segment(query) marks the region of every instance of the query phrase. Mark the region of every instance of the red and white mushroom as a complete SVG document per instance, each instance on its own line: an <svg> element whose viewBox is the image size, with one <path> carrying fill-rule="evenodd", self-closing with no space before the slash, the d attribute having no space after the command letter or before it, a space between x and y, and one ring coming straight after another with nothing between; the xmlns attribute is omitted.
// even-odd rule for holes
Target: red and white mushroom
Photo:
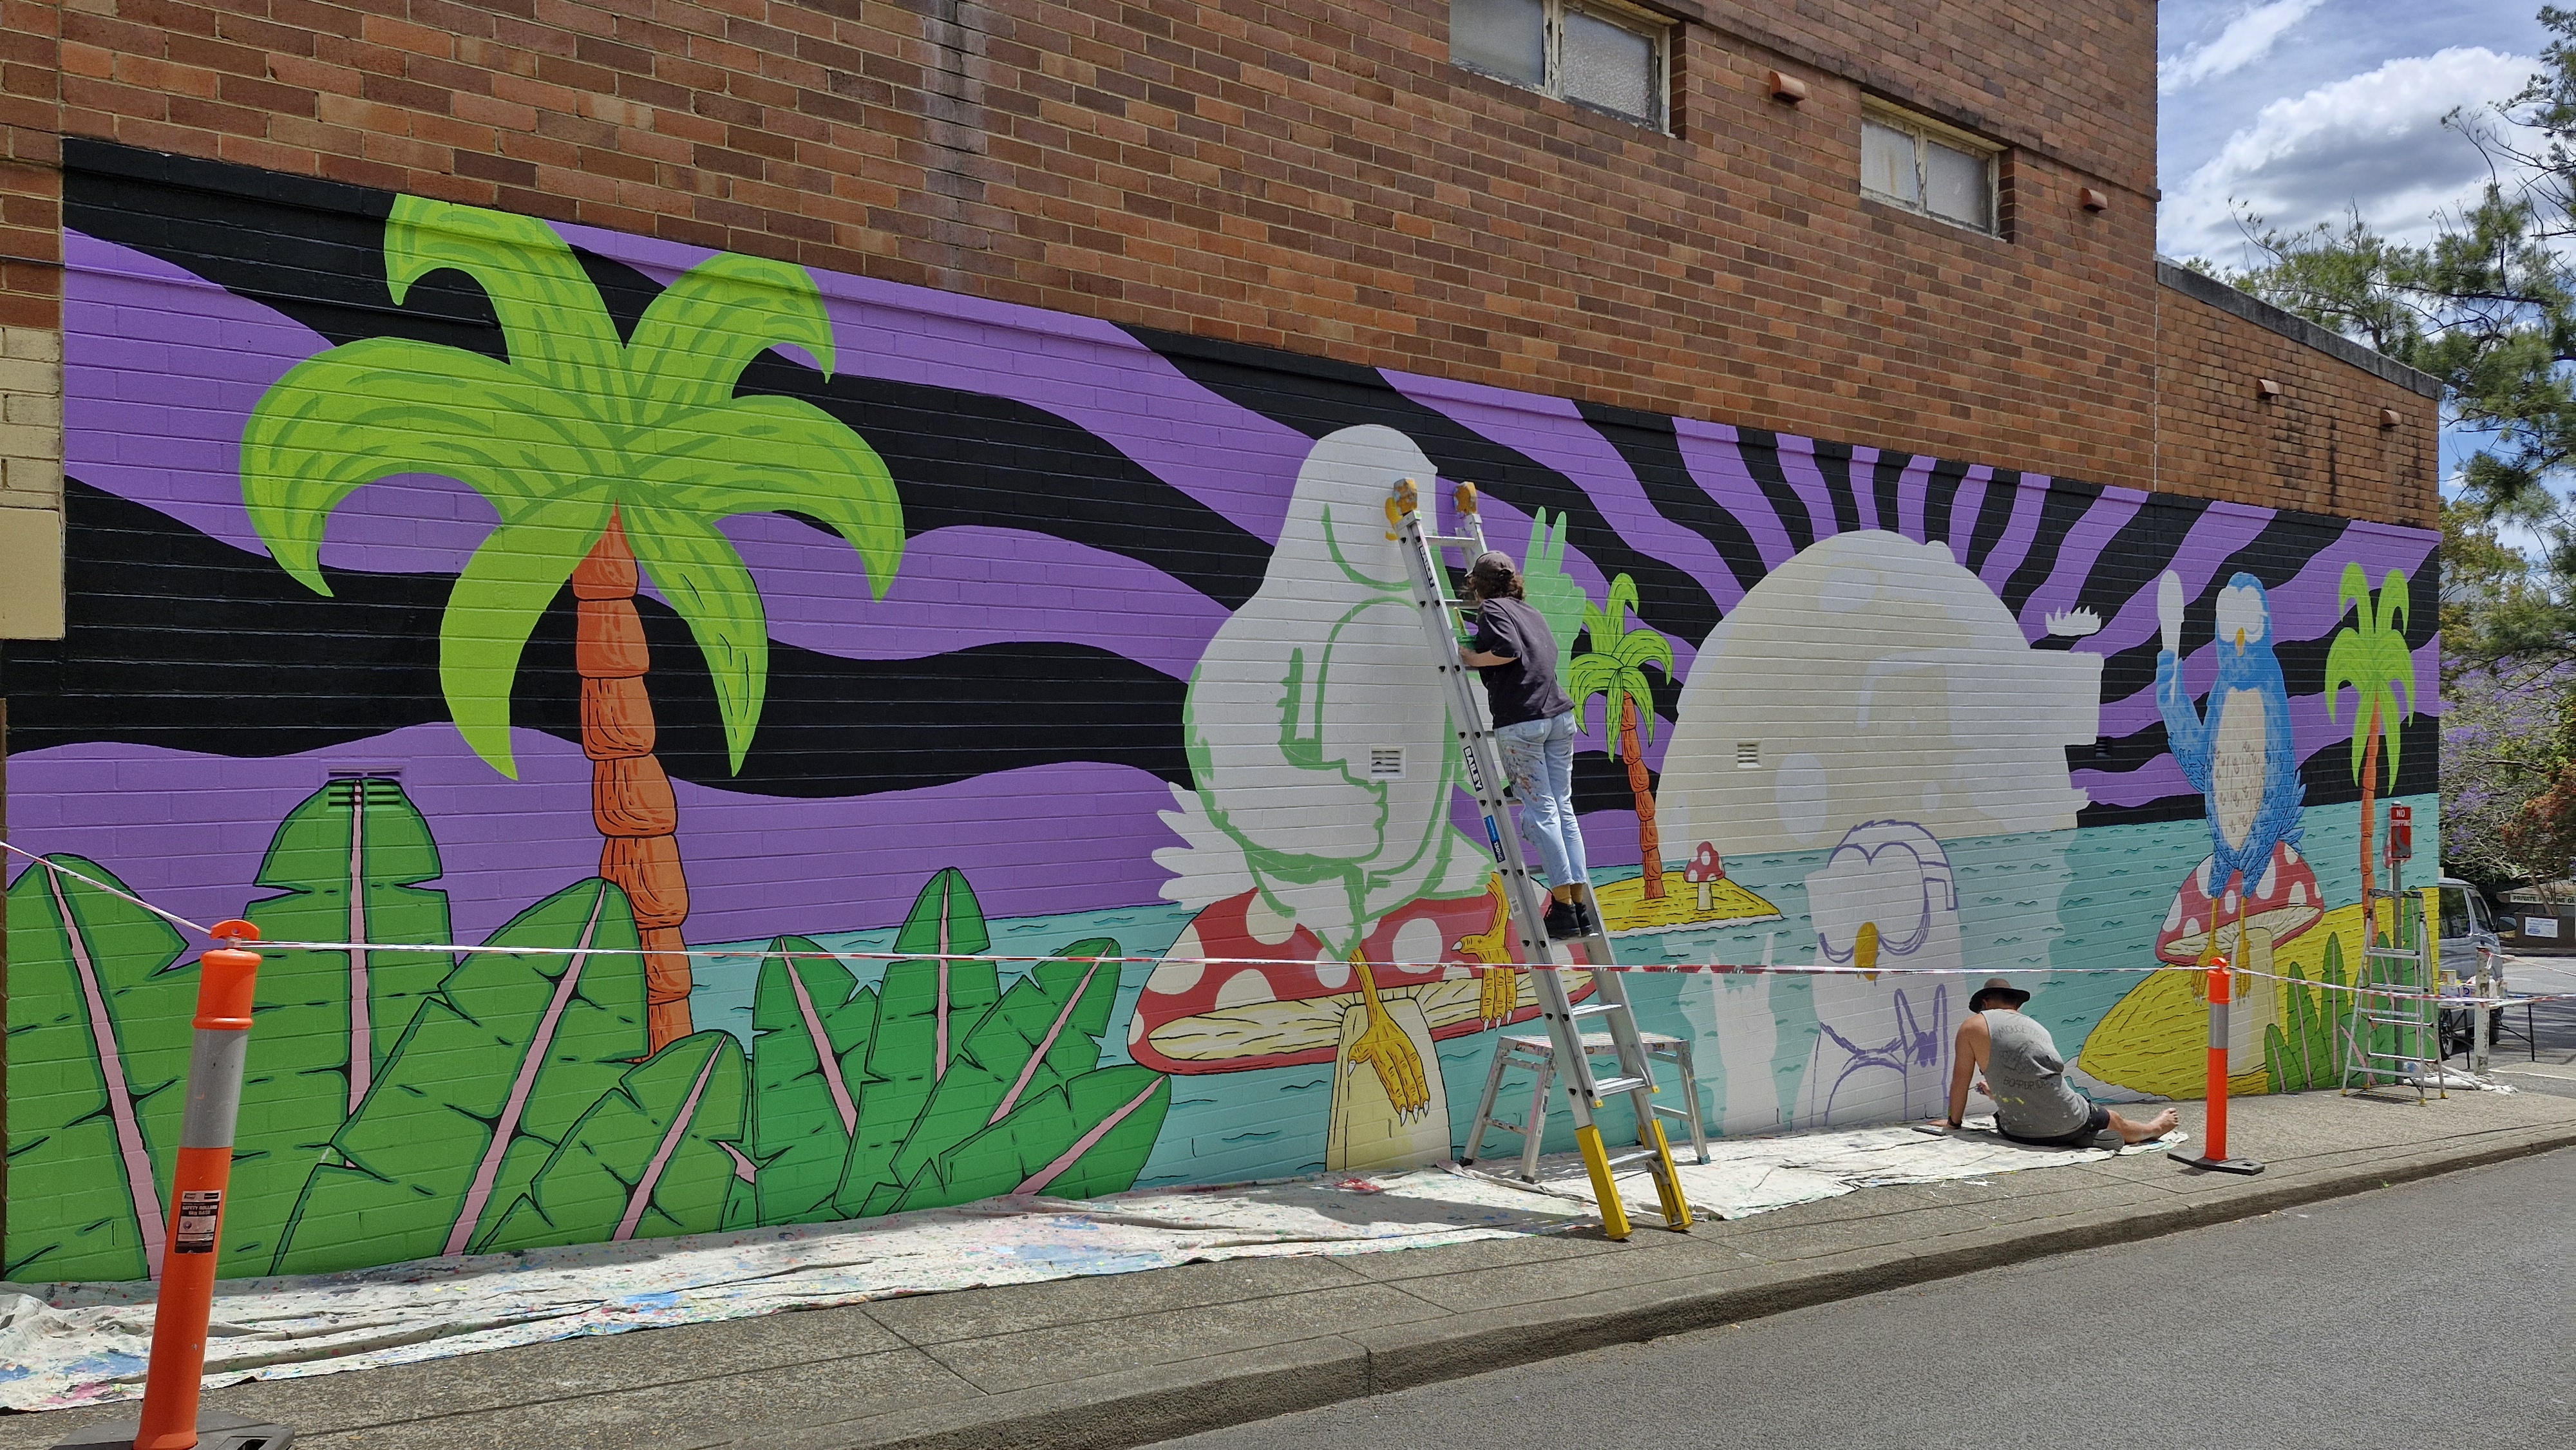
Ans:
<svg viewBox="0 0 2576 1450"><path fill-rule="evenodd" d="M1697 908L1704 913L1713 909L1713 890L1715 882L1724 879L1725 872L1720 854L1711 842L1703 841L1698 844L1696 852L1684 869L1685 881L1698 887Z"/></svg>
<svg viewBox="0 0 2576 1450"><path fill-rule="evenodd" d="M1356 972L1304 927L1293 925L1270 908L1256 889L1209 905L1195 916L1148 979L1130 1021L1129 1049L1136 1062L1160 1072L1185 1074L1226 1072L1330 1062L1340 1049L1342 1017L1363 1000ZM1460 944L1467 938L1489 934L1494 920L1492 895L1418 900L1379 919L1362 942L1361 955L1373 964L1380 997L1413 997L1437 1040L1473 1034L1493 1025L1480 1015L1480 957ZM1538 1015L1535 987L1524 976L1510 1024ZM1592 992L1588 976L1572 994L1578 1000Z"/></svg>
<svg viewBox="0 0 2576 1450"><path fill-rule="evenodd" d="M2214 859L2205 859L2184 881L2156 938L2155 950L2159 960L2186 965L2197 964L2209 947L2213 931L2217 933L2221 954L2234 950L2240 923L2245 931L2263 930L2275 946L2303 933L2323 918L2324 908L2316 875L2297 851L2285 842L2277 845L2261 876L2248 889L2240 879L2221 889L2215 877Z"/></svg>

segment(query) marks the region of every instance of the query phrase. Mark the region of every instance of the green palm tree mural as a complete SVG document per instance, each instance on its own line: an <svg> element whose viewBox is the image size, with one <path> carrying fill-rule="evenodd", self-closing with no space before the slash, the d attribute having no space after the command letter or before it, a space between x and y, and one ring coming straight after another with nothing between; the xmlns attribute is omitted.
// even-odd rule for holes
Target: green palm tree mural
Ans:
<svg viewBox="0 0 2576 1450"><path fill-rule="evenodd" d="M386 227L385 262L394 303L431 272L457 270L483 287L503 328L508 362L452 347L381 336L334 347L292 368L256 404L242 446L242 490L250 517L281 567L321 595L332 593L317 558L329 514L365 483L406 472L444 475L478 490L500 517L454 583L439 628L441 690L464 740L502 775L516 778L509 707L520 656L536 624L569 582L577 601L576 650L583 746L594 767L593 818L604 840L600 874L627 892L649 956L652 1047L689 1034L689 974L679 929L689 910L670 783L658 762L637 593L640 568L687 625L711 672L732 768L739 771L763 710L768 662L765 616L755 581L715 521L752 512L791 512L829 526L857 551L880 598L893 579L904 539L900 502L885 464L866 442L820 409L796 399L735 396L741 371L772 347L799 347L829 375L836 355L830 323L811 276L790 264L723 253L694 266L651 301L625 342L567 242L537 219L407 196L397 199Z"/></svg>
<svg viewBox="0 0 2576 1450"><path fill-rule="evenodd" d="M1630 575L1617 575L1609 585L1606 610L1584 603L1581 617L1590 648L1575 657L1567 679L1580 712L1597 693L1605 699L1605 735L1611 718L1618 721L1613 739L1605 741L1605 751L1625 761L1638 823L1645 899L1662 899L1665 887L1653 796L1639 737L1642 718L1645 739L1651 740L1655 729L1653 687L1643 668L1652 664L1669 679L1675 658L1668 640L1652 628L1627 628L1626 618L1637 611L1638 590Z"/></svg>
<svg viewBox="0 0 2576 1450"><path fill-rule="evenodd" d="M2401 570L2389 569L2374 599L2361 564L2349 562L2342 576L2338 597L2342 610L2354 614L2355 624L2339 629L2332 638L2326 663L2326 688L2330 722L2336 721L2343 692L2350 688L2355 698L2350 770L2361 789L2361 881L2366 904L2375 881L2373 842L2376 798L2383 744L2389 788L2394 792L2401 746L2400 726L2411 717L2417 682L2404 634L2411 605L2406 577Z"/></svg>

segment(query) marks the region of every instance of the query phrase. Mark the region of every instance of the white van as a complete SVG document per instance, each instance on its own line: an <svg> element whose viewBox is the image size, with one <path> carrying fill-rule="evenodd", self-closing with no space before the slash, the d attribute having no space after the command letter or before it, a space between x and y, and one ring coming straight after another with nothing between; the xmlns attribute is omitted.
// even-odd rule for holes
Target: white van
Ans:
<svg viewBox="0 0 2576 1450"><path fill-rule="evenodd" d="M2490 953L2496 986L2502 989L2504 962L2488 905L2476 887L2461 879L2442 875L2437 881L2437 958L2441 970L2464 979L2473 977L2477 969L2480 949Z"/></svg>

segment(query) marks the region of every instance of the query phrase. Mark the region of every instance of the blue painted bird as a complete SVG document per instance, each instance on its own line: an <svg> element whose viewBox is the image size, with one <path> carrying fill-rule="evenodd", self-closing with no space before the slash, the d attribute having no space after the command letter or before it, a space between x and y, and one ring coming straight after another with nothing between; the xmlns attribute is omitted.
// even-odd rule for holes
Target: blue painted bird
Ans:
<svg viewBox="0 0 2576 1450"><path fill-rule="evenodd" d="M2159 584L2159 608L2163 647L2157 662L2157 701L2166 725L2169 750L2189 781L2203 793L2214 845L2202 890L2213 900L2241 873L2249 888L2260 879L2277 846L2297 844L2304 793L2291 725L2288 692L2274 649L2267 595L2257 578L2241 571L2231 578L2216 602L2216 679L2208 693L2206 713L2195 707L2184 683L2178 649L2183 610L2182 585L2169 571Z"/></svg>

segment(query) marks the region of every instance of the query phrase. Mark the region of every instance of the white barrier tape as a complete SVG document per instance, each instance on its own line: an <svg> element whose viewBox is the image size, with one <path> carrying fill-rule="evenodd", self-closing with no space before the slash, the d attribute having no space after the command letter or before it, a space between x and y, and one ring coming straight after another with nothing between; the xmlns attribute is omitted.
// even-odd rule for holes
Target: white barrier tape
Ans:
<svg viewBox="0 0 2576 1450"><path fill-rule="evenodd" d="M115 888L46 857L27 852L5 841L0 841L0 850L23 858L56 874L76 880L109 895L126 901L166 921L203 936L212 936L209 928L165 910L129 892Z"/></svg>
<svg viewBox="0 0 2576 1450"><path fill-rule="evenodd" d="M1000 964L1064 961L1124 965L1185 965L1202 967L1312 968L1312 958L1196 957L1117 955L1067 957L1056 954L938 953L883 951L776 951L754 947L665 949L280 940L260 940L246 944L263 953L293 951L437 953L451 957L476 954L581 957L632 955L738 960L749 957L820 961L946 964L986 962ZM1871 969L1830 964L1619 963L1606 970L1643 974L1684 973L1867 976L2004 976L2145 975L2159 972L2208 973L2208 966L2159 962L2151 965L2048 968L1940 968L1887 965ZM2576 992L2484 997L2439 993L2404 993L2236 968L2233 976L2293 983L2326 991L2362 993L2391 1001L2429 1001L2459 1007L2481 1002L2494 1006L2576 999ZM212 937L211 929L52 860L0 840L0 849L122 900L199 935ZM1599 969L1581 965L1508 962L1452 964L1475 976L1497 969L1588 971ZM1435 963L1343 960L1342 964L1412 971Z"/></svg>

